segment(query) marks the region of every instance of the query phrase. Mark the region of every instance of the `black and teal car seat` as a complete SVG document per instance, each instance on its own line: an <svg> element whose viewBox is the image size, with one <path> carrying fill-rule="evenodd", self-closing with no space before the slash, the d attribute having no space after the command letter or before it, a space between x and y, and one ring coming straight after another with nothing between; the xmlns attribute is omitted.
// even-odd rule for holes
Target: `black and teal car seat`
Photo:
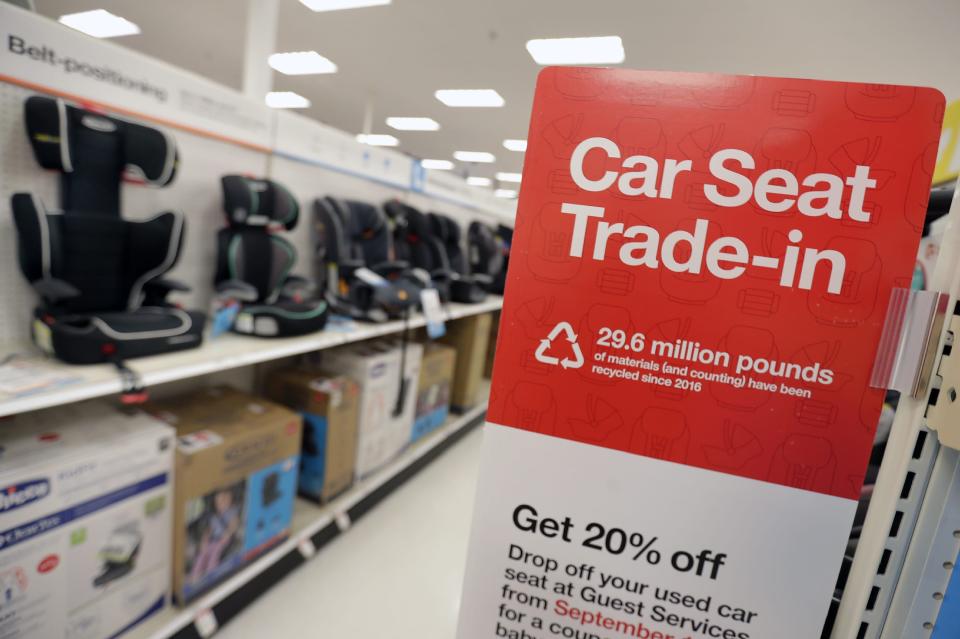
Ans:
<svg viewBox="0 0 960 639"><path fill-rule="evenodd" d="M462 235L461 228L458 223L448 216L436 213L431 213L427 215L433 236L436 238L444 262L444 266L451 274L451 300L463 303L480 303L486 298L490 278L482 274L470 274L462 246Z"/></svg>
<svg viewBox="0 0 960 639"><path fill-rule="evenodd" d="M383 321L404 316L419 304L421 290L430 285L429 277L411 268L408 262L394 259L387 219L379 207L365 202L340 199L328 196L314 202L315 230L318 267L322 274L334 312L365 321Z"/></svg>
<svg viewBox="0 0 960 639"><path fill-rule="evenodd" d="M60 172L60 211L48 210L34 193L14 193L11 203L17 236L19 267L42 301L33 314L32 337L41 349L66 362L76 364L110 362L192 348L201 345L205 314L184 310L166 301L169 292L190 290L183 284L163 277L176 264L184 237L184 216L179 212L168 211L141 222L121 218L121 182L124 178L158 188L173 182L177 166L176 142L161 130L72 106L61 99L33 96L25 102L25 124L36 160L43 168Z"/></svg>
<svg viewBox="0 0 960 639"><path fill-rule="evenodd" d="M316 288L311 280L290 273L297 259L296 250L290 242L277 234L279 230L292 230L298 222L299 206L292 194L283 186L273 181L237 175L228 175L221 178L224 210L229 225L218 233L218 255L215 282L218 295L237 300L241 305L232 327L236 333L261 337L286 337L303 335L319 331L325 326L328 315L328 303L314 296Z"/></svg>
<svg viewBox="0 0 960 639"><path fill-rule="evenodd" d="M475 277L482 274L481 283L488 292L494 293L498 292L496 283L499 276L505 265L506 250L502 239L498 237L494 229L481 221L474 221L469 225L467 234L468 252L468 259L470 270ZM498 290L502 295L502 285Z"/></svg>

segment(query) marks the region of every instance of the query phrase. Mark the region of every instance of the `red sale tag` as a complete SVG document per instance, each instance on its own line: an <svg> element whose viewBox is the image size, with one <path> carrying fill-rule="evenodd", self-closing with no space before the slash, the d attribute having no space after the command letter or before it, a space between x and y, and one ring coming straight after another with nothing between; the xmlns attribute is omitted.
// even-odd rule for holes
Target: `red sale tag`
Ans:
<svg viewBox="0 0 960 639"><path fill-rule="evenodd" d="M868 385L891 290L910 283L926 208L943 112L943 96L933 89L761 77L551 67L538 78L494 371L488 428L459 637L548 636L586 625L620 636L794 638L819 637L863 480L884 393ZM532 605L516 571L530 572L534 556L555 560L558 567ZM644 592L626 597L613 578L645 584ZM628 615L609 598L635 599ZM592 577L574 571L588 564Z"/></svg>

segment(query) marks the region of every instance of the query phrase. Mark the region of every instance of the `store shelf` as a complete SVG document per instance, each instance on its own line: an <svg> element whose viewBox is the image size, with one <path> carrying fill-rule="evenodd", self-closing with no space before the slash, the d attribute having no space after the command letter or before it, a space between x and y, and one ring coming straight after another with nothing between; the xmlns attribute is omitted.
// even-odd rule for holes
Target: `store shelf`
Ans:
<svg viewBox="0 0 960 639"><path fill-rule="evenodd" d="M139 374L143 384L147 387L329 348L336 346L400 332L407 326L411 328L423 327L426 322L422 315L416 314L406 322L399 320L378 324L350 323L342 329L327 330L303 337L275 339L263 339L230 334L207 340L202 347L188 351L132 360L127 365ZM78 380L51 390L18 397L0 394L0 417L119 393L123 390L121 379L112 365L72 366L50 361L51 367L79 378ZM447 319L451 320L501 309L502 297L492 297L482 303L469 305L452 303L445 306Z"/></svg>
<svg viewBox="0 0 960 639"><path fill-rule="evenodd" d="M299 498L296 503L291 535L286 540L209 592L184 608L171 607L126 635L131 639L187 639L207 636L199 628L213 619L215 627L222 626L276 583L314 556L317 551L341 534L347 533L351 525L473 428L483 422L486 411L486 401L460 415L452 416L445 425L408 449L387 466L360 482L329 504L321 506Z"/></svg>

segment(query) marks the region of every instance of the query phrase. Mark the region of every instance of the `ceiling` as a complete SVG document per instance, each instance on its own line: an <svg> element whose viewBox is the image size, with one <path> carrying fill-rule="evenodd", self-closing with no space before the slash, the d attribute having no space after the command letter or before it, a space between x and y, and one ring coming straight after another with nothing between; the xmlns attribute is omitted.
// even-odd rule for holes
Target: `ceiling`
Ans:
<svg viewBox="0 0 960 639"><path fill-rule="evenodd" d="M736 0L672 0L596 0L576 3L562 0L395 0L388 6L319 13L312 12L296 0L280 0L276 51L316 50L340 66L337 74L292 77L274 73L274 89L296 91L311 100L310 116L352 133L363 132L366 109L372 109L372 133L391 133L401 140L400 150L420 158L452 159L453 150L489 151L497 156L494 165L457 166L459 171L490 177L497 171L521 171L523 154L502 148L504 138L525 138L538 66L524 50L530 38L602 35L622 35L629 67L680 70L717 71L934 85L953 98L960 97L960 74L955 73L955 61L960 59L960 3L955 0L918 0L908 3L891 0L807 0L803 2ZM114 41L241 90L247 1L239 0L166 0L159 2L120 0L35 0L38 12L51 17L101 7L136 22L143 33ZM504 108L447 108L434 98L434 91L444 88L494 88L507 100ZM396 132L384 123L386 116L430 116L442 125L438 132Z"/></svg>

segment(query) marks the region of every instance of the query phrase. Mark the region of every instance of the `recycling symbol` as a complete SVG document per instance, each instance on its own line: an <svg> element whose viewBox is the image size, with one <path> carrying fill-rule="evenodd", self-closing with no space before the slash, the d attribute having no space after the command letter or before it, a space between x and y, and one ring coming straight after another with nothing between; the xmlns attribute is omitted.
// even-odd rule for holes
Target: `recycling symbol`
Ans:
<svg viewBox="0 0 960 639"><path fill-rule="evenodd" d="M583 366L584 360L580 347L577 341L577 336L574 332L572 326L567 322L559 322L551 331L548 337L541 340L535 354L536 360L545 364L562 366L565 369L577 369ZM554 341L562 332L566 339L570 344L574 358L565 358L561 361L557 356L548 355L547 352L551 347Z"/></svg>

